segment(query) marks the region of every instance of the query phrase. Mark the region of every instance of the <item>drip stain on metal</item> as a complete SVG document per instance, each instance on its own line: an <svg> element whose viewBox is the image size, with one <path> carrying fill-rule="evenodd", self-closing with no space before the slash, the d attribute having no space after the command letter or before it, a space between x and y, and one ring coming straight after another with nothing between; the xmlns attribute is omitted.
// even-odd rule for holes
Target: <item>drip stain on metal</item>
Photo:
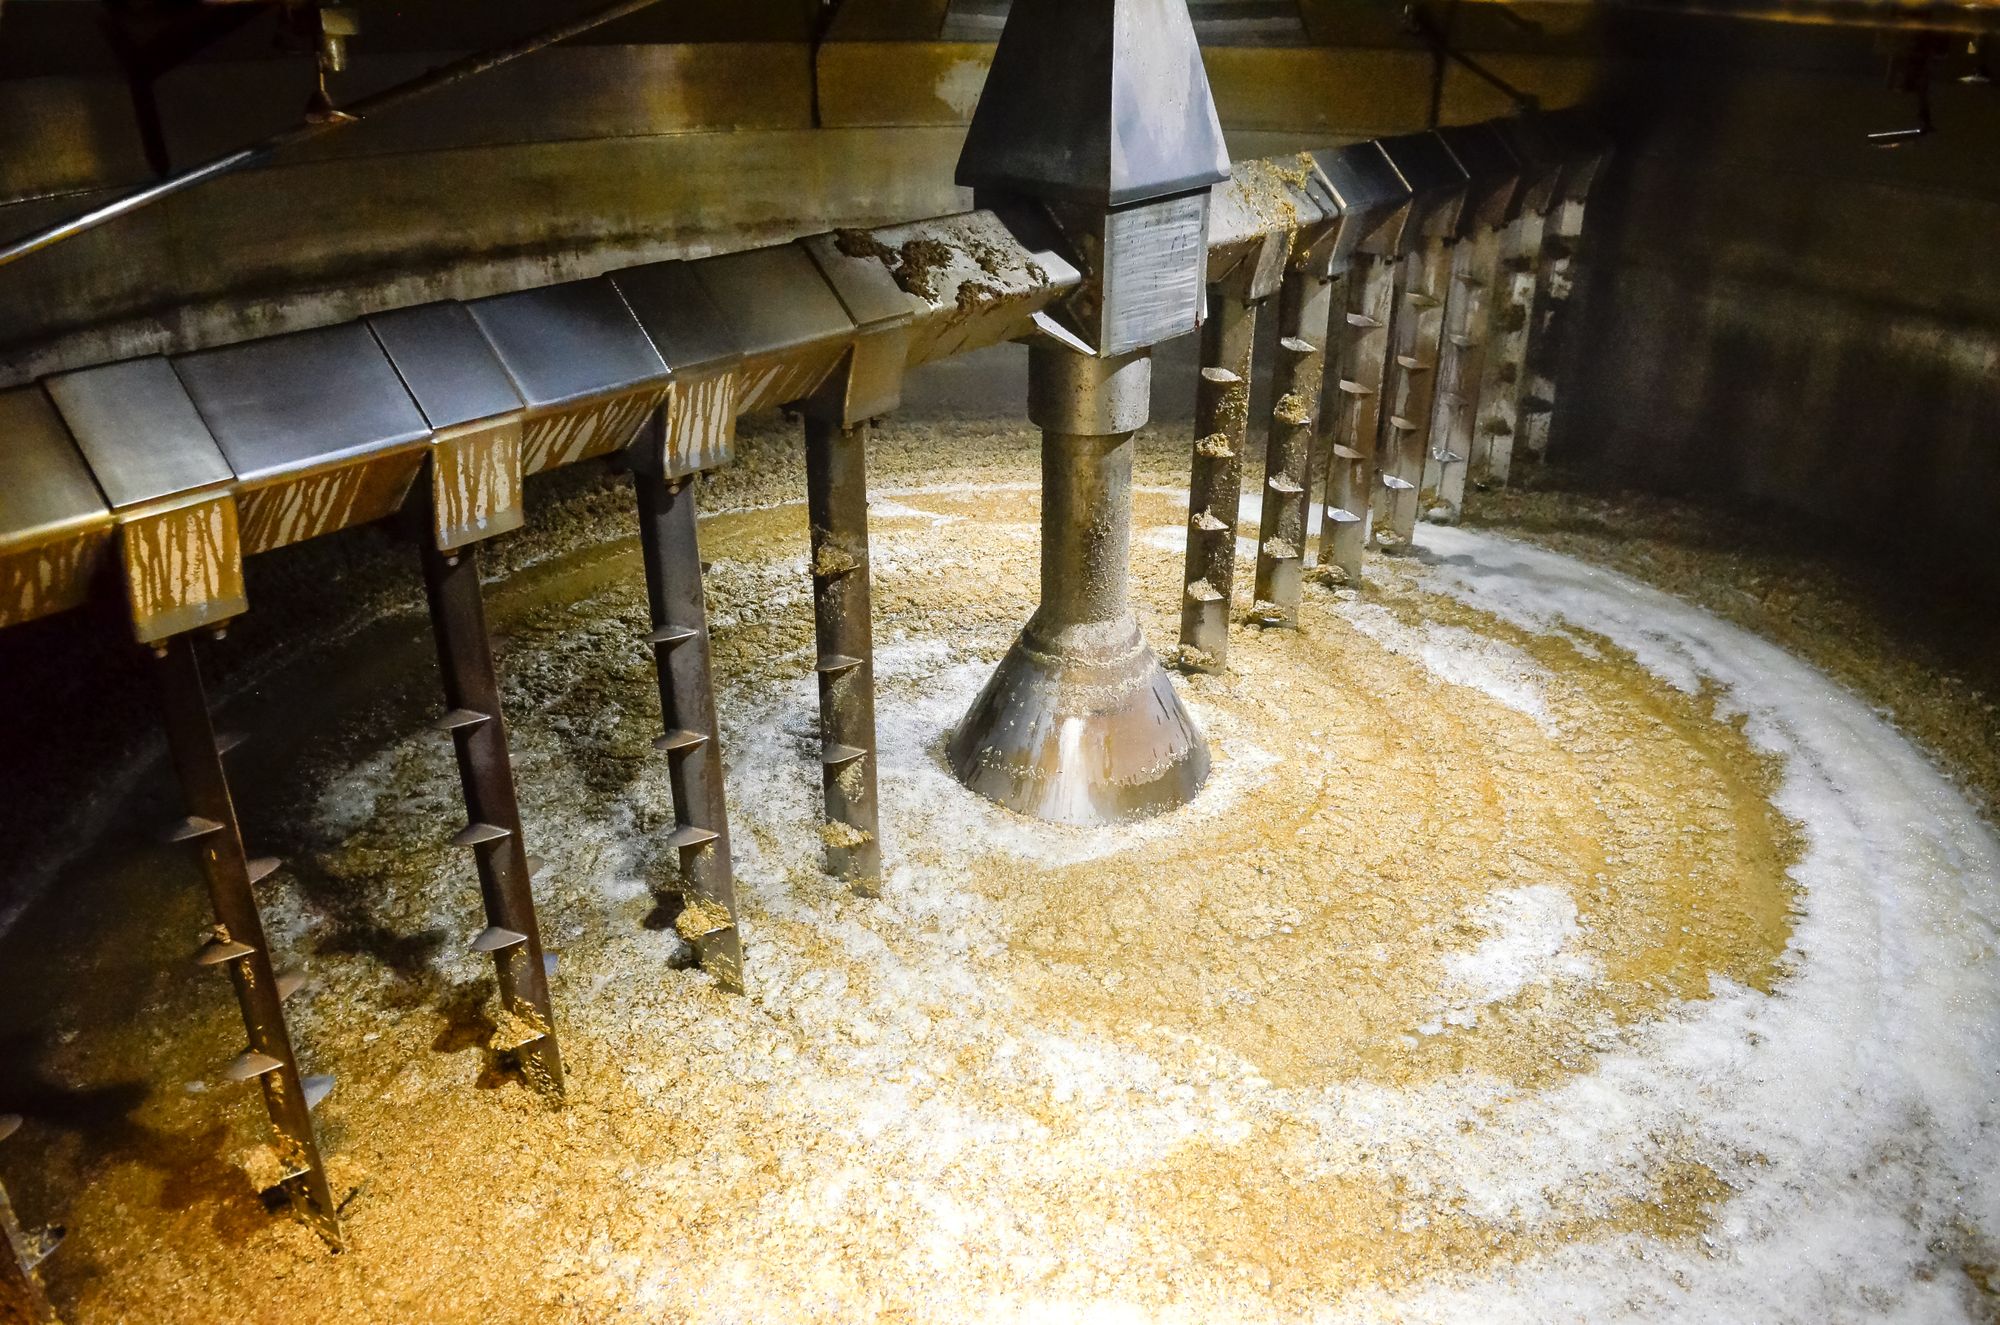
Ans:
<svg viewBox="0 0 2000 1325"><path fill-rule="evenodd" d="M131 735L91 802L33 828L58 887L0 925L23 1047L0 1088L0 1320L30 1322L294 1315L391 1320L1494 1319L1562 1301L1593 1321L1771 1290L1840 1318L1848 1286L1813 1258L1855 1209L1874 1219L1872 1276L1914 1244L1935 1260L1867 1297L1918 1312L1992 1307L1992 1096L1939 1047L1986 1064L2000 1031L1990 925L2000 840L1897 729L1787 651L1644 584L1466 523L1548 455L1591 357L1577 339L1611 144L1587 112L1547 112L1413 11L1433 50L1432 126L1456 64L1528 111L1415 131L1322 135L1231 161L1211 77L1246 97L1236 54L1275 71L1322 40L1319 5L1019 0L933 6L929 35L957 51L931 99L966 111L951 214L806 232L780 198L740 245L629 236L543 254L537 280L416 280L422 300L352 295L344 320L243 315L242 336L103 334L143 354L47 353L42 376L0 390L0 628L88 622L153 688L158 740ZM120 46L158 181L0 249L10 273L163 200L615 20L685 24L633 0L353 98L340 77L370 29L345 7L286 4L279 27L315 64L304 125L175 174L153 98L173 51L228 40L247 19L164 19L159 45ZM809 134L844 95L837 46L897 25L860 3L811 24ZM1899 63L1929 135L1933 37ZM423 125L354 129L397 173ZM239 657L217 643L265 609L288 628ZM366 590L339 582L337 548L390 567ZM972 382L1014 393L1005 411L941 401ZM530 65L557 84L594 56Z"/></svg>

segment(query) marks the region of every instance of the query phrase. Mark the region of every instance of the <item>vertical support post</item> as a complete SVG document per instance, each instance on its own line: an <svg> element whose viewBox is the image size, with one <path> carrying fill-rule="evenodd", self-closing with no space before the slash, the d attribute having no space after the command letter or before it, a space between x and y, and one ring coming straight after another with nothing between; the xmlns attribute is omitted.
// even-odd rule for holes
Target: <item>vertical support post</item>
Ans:
<svg viewBox="0 0 2000 1325"><path fill-rule="evenodd" d="M1526 355L1528 386L1520 406L1521 440L1529 455L1540 461L1546 454L1558 387L1557 376L1576 278L1576 255L1583 228L1584 201L1569 196L1559 201L1551 214L1542 245L1539 278Z"/></svg>
<svg viewBox="0 0 2000 1325"><path fill-rule="evenodd" d="M1319 413L1332 289L1331 279L1315 269L1295 267L1287 271L1279 293L1279 354L1274 369L1274 405L1269 428L1253 611L1264 625L1295 627L1300 603L1311 484L1313 437Z"/></svg>
<svg viewBox="0 0 2000 1325"><path fill-rule="evenodd" d="M474 852L488 928L473 940L473 948L493 956L503 1016L494 1048L515 1058L530 1086L553 1104L563 1097L564 1076L555 1034L547 971L531 887L532 866L526 854L500 693L483 606L476 545L443 553L431 538L419 539L420 556L448 712L439 725L452 735L469 823L452 841Z"/></svg>
<svg viewBox="0 0 2000 1325"><path fill-rule="evenodd" d="M1320 563L1327 573L1352 581L1359 579L1368 538L1374 473L1389 350L1396 317L1397 262L1389 257L1355 256L1344 281L1346 294L1336 381L1337 410L1326 451L1325 499L1322 519Z"/></svg>
<svg viewBox="0 0 2000 1325"><path fill-rule="evenodd" d="M213 939L196 961L227 968L241 1008L249 1045L229 1068L232 1079L257 1079L262 1089L287 1192L297 1215L337 1250L343 1245L337 1210L312 1124L311 1108L330 1079L306 1079L301 1075L283 1012L283 996L254 896L252 865L246 855L221 750L217 743L194 642L185 632L160 644L157 666L164 729L188 816L169 837L193 846L209 889L216 925ZM259 861L259 878L276 864Z"/></svg>
<svg viewBox="0 0 2000 1325"><path fill-rule="evenodd" d="M58 1226L29 1231L20 1223L4 1185L0 1183L0 1325L61 1325L40 1280L38 1268L63 1240L64 1230ZM22 1125L19 1115L0 1115L0 1141L4 1141Z"/></svg>
<svg viewBox="0 0 2000 1325"><path fill-rule="evenodd" d="M1431 428L1431 442L1420 499L1427 518L1456 522L1462 512L1469 460L1474 449L1479 411L1478 391L1490 342L1491 301L1499 279L1499 231L1482 225L1453 243L1452 272Z"/></svg>
<svg viewBox="0 0 2000 1325"><path fill-rule="evenodd" d="M726 991L741 993L745 986L729 838L722 760L716 716L698 538L696 501L692 478L667 479L635 473L642 555L644 561L658 689L666 734L654 743L667 757L677 825L667 842L678 854L685 906L676 923L677 931L692 945L701 964Z"/></svg>
<svg viewBox="0 0 2000 1325"><path fill-rule="evenodd" d="M1541 248L1546 224L1543 213L1523 211L1504 231L1499 244L1497 297L1491 321L1490 347L1484 361L1480 382L1474 442L1470 458L1470 479L1475 485L1504 484L1509 479L1514 444L1519 434L1530 332L1536 308Z"/></svg>
<svg viewBox="0 0 2000 1325"><path fill-rule="evenodd" d="M804 420L822 746L825 864L828 873L847 880L858 896L878 895L882 864L879 834L866 467L866 423L845 428L837 421L808 414Z"/></svg>
<svg viewBox="0 0 2000 1325"><path fill-rule="evenodd" d="M1198 382L1190 490L1190 510L1179 643L1182 667L1218 674L1225 670L1241 488L1242 457L1247 443L1248 413L1258 306L1215 283L1207 290L1210 314L1202 329L1200 378Z"/></svg>
<svg viewBox="0 0 2000 1325"><path fill-rule="evenodd" d="M1434 399L1449 268L1447 241L1431 236L1402 259L1391 357L1387 377L1387 407L1382 422L1377 469L1380 482L1374 494L1373 542L1378 548L1401 551L1408 546L1414 532Z"/></svg>

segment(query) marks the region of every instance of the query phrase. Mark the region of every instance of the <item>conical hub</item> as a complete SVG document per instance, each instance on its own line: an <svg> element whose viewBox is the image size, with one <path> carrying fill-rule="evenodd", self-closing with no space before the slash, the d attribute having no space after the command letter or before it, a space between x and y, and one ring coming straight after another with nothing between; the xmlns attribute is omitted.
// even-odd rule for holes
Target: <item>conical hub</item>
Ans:
<svg viewBox="0 0 2000 1325"><path fill-rule="evenodd" d="M1131 510L1132 432L1145 422L1150 401L1150 361L1144 351L1108 359L1080 354L1045 341L1032 346L1030 372L1030 415L1043 429L1042 602L948 742L947 758L956 776L970 788L1020 813L1056 823L1099 824L1156 814L1189 801L1208 775L1209 757L1204 738L1145 639L1128 602L1128 569Z"/></svg>
<svg viewBox="0 0 2000 1325"><path fill-rule="evenodd" d="M954 773L968 787L1017 812L1054 823L1101 824L1153 815L1189 802L1204 782L1211 766L1205 740L1133 618L1102 627L1049 628L1040 611L1018 637L952 737L946 753Z"/></svg>

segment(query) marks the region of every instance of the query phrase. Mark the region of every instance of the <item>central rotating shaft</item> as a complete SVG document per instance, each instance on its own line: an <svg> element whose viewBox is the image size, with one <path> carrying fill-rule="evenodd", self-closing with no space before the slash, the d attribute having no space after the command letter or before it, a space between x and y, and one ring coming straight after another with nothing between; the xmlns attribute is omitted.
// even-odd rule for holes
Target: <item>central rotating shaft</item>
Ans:
<svg viewBox="0 0 2000 1325"><path fill-rule="evenodd" d="M1057 823L1099 824L1156 814L1189 801L1208 775L1209 759L1205 740L1146 641L1130 605L1128 587L1133 433L1148 419L1150 387L1149 351L1099 359L1044 340L1030 350L1030 417L1043 430L1042 601L948 742L947 757L954 772L965 785L1017 812Z"/></svg>

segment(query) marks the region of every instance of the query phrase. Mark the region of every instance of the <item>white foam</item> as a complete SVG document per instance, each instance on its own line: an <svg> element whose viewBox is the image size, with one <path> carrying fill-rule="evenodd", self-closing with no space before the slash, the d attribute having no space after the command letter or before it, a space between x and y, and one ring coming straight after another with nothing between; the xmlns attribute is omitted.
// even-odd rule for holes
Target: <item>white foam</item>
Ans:
<svg viewBox="0 0 2000 1325"><path fill-rule="evenodd" d="M1348 623L1393 653L1416 659L1439 681L1476 690L1506 707L1532 717L1547 733L1555 730L1544 690L1548 672L1514 645L1481 636L1466 628L1432 622L1410 626L1382 605L1360 600L1341 601L1337 610Z"/></svg>
<svg viewBox="0 0 2000 1325"><path fill-rule="evenodd" d="M1473 924L1488 931L1474 948L1445 954L1446 991L1451 997L1438 1019L1417 1028L1424 1034L1437 1034L1446 1026L1476 1026L1479 1007L1506 1001L1533 986L1594 980L1599 968L1592 956L1572 950L1581 933L1573 897L1561 887L1545 883L1497 890L1467 917Z"/></svg>
<svg viewBox="0 0 2000 1325"><path fill-rule="evenodd" d="M1486 1282L1433 1287L1399 1306L1422 1318L1489 1322L1623 1319L1956 1321L1973 1319L1972 1294L1957 1260L1988 1255L2000 1223L2000 1118L1992 1066L2000 1060L2000 972L1993 955L2000 902L2000 845L1957 790L1860 701L1785 652L1696 608L1629 580L1513 541L1461 529L1424 527L1417 542L1440 560L1427 577L1433 585L1528 628L1572 628L1602 635L1680 688L1717 683L1758 744L1785 757L1779 805L1803 825L1807 852L1793 875L1803 894L1785 981L1773 996L1726 984L1667 1019L1625 1033L1592 1073L1539 1096L1480 1100L1477 1084L1455 1084L1375 1102L1374 1129L1416 1169L1461 1185L1474 1210L1531 1212L1558 1194L1636 1192L1640 1175L1672 1145L1697 1155L1735 1189L1719 1216L1719 1235L1689 1248L1634 1237L1565 1250ZM1483 1115L1478 1145L1420 1121L1474 1109Z"/></svg>
<svg viewBox="0 0 2000 1325"><path fill-rule="evenodd" d="M826 1248L829 1227L864 1236L885 1292L914 1286L961 1318L1085 1321L1299 1320L1241 1282L1192 1273L1175 1308L1145 1311L1105 1290L1103 1277L1146 1265L1142 1232L1112 1219L1084 1245L1057 1244L1031 1193L1119 1186L1192 1141L1226 1149L1273 1125L1299 1137L1300 1183L1339 1175L1408 1193L1407 1223L1445 1207L1488 1221L1502 1240L1653 1197L1663 1164L1702 1163L1730 1187L1710 1231L1686 1244L1636 1233L1565 1245L1533 1260L1404 1292L1365 1291L1315 1305L1313 1321L1971 1321L1976 1313L1959 1258L1990 1260L2000 1221L2000 969L2000 845L1961 795L1868 708L1793 657L1678 600L1556 555L1469 530L1423 527L1427 583L1526 628L1604 637L1685 690L1713 683L1759 745L1784 759L1779 805L1803 824L1800 907L1785 978L1771 995L1719 981L1708 999L1597 1036L1594 1067L1540 1092L1472 1074L1405 1089L1356 1080L1323 1088L1273 1087L1246 1061L1169 1026L1118 1039L1021 1015L994 964L1038 959L1011 954L992 905L965 885L972 861L1005 851L1025 870L1112 855L1229 809L1286 766L1208 711L1217 769L1197 803L1163 819L1107 829L1053 829L1014 818L956 784L939 750L1009 639L1006 623L950 647L935 638L884 640L878 656L878 743L887 871L881 900L857 905L819 872L815 681L806 672L721 688L721 713L754 1014L724 1015L640 981L603 981L589 992L589 1016L614 1019L633 1044L672 1047L661 1062L642 1055L625 1079L665 1115L704 1074L757 1085L760 1115L783 1120L782 1188L720 1213L736 1248ZM1538 985L1591 979L1562 880L1525 880L1470 915L1484 935L1446 960L1453 1012L1468 1017ZM709 1322L806 1318L812 1290L764 1275L753 1254L684 1270L606 1245L603 1274L625 1303ZM1532 689L1503 687L1477 637L1406 640L1440 677L1532 707ZM721 1189L755 1161L721 1144L673 1167L634 1173L634 1190ZM606 839L631 830L608 806L574 840L599 850L607 888L627 867ZM743 592L804 592L798 561L772 568L729 565ZM345 823L371 793L351 784L322 804ZM877 567L924 564L885 530ZM785 934L795 926L853 959L837 966ZM595 1249L588 1232L557 1232L548 1258ZM565 774L553 764L521 779L529 798ZM1390 629L1357 612L1358 629Z"/></svg>
<svg viewBox="0 0 2000 1325"><path fill-rule="evenodd" d="M895 663L904 685L884 688L880 738L888 875L883 900L865 921L777 883L781 853L811 836L816 770L771 735L811 705L807 686L740 697L726 718L737 813L761 831L741 874L770 912L810 922L874 965L873 990L832 986L778 946L752 952L762 1004L803 1036L828 1035L839 1063L773 1081L789 1107L860 1110L883 1164L955 1191L965 1250L1032 1280L1038 1249L1016 1210L970 1198L966 1171L1061 1176L1125 1172L1192 1139L1236 1145L1252 1117L1305 1123L1309 1171L1399 1183L1414 1203L1456 1206L1511 1234L1652 1197L1661 1165L1691 1156L1731 1187L1712 1233L1690 1246L1632 1234L1564 1248L1532 1262L1403 1294L1363 1293L1324 1304L1316 1320L1560 1321L1651 1320L1971 1320L1970 1293L1955 1258L1978 1256L2000 1226L2000 1122L1992 1065L2000 1061L2000 981L1993 958L2000 847L1959 793L1865 706L1783 651L1636 582L1485 534L1426 526L1418 546L1443 557L1429 583L1529 629L1599 633L1683 689L1714 681L1760 746L1785 757L1780 806L1803 823L1808 850L1795 873L1803 905L1784 981L1773 995L1718 981L1710 999L1599 1037L1595 1069L1536 1094L1476 1075L1401 1090L1360 1081L1322 1090L1274 1088L1236 1058L1167 1031L1154 1051L1075 1032L1024 1031L968 957L999 952L989 906L961 890L952 865L897 863L899 840L1011 852L1028 866L1109 855L1173 823L1051 832L971 798L943 768L936 749L1006 643L999 629L980 658L913 652ZM1590 978L1570 946L1576 913L1559 887L1529 884L1481 915L1488 936L1452 964L1465 1013L1541 981ZM957 1093L975 1085L910 1068L913 1046L940 1041L992 1046L988 1081L1080 1108L1067 1135L1034 1136ZM1141 1318L1060 1276L986 1302L995 1315L1028 1319ZM1282 766L1218 730L1218 786L1184 814L1210 813ZM1193 1303L1167 1319L1281 1319L1266 1302L1235 1296ZM1070 1252L1113 1274L1123 1257L1115 1229L1098 1245ZM789 1236L816 1215L774 1216L772 1236ZM726 1320L732 1305L718 1297L704 1316ZM1453 683L1492 687L1461 668Z"/></svg>

